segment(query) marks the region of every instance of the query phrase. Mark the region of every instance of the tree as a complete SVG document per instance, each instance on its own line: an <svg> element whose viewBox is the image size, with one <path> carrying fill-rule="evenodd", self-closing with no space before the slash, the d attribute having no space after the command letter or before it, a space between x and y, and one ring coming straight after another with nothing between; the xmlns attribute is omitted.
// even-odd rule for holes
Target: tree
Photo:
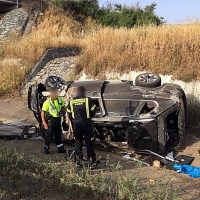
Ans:
<svg viewBox="0 0 200 200"><path fill-rule="evenodd" d="M80 1L74 0L47 0L45 1L50 1L56 4L57 5L62 6L65 10L69 11L74 14L75 19L76 19L83 22L86 18L90 17L95 20L99 23L105 26L118 27L124 27L131 28L135 26L148 25L152 24L155 25L160 25L164 23L163 18L158 16L155 14L156 4L154 3L147 5L144 9L140 7L138 2L135 6L130 7L126 6L122 6L121 4L114 4L112 7L110 3L109 6L102 8L99 7L98 0L78 0Z"/></svg>
<svg viewBox="0 0 200 200"><path fill-rule="evenodd" d="M104 9L104 11L101 16L97 16L96 20L103 25L107 26L118 27L124 27L131 28L135 26L145 25L149 25L151 24L156 25L160 25L164 23L163 18L158 16L155 13L156 5L157 4L153 3L149 5L147 5L143 10L138 4L134 7L130 7L124 6L123 7L117 4L117 8L115 4L115 9Z"/></svg>

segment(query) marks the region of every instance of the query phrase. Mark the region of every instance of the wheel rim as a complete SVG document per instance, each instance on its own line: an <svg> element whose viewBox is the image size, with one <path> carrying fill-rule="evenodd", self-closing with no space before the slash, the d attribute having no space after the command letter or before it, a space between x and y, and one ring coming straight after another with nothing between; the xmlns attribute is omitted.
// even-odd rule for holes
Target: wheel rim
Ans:
<svg viewBox="0 0 200 200"><path fill-rule="evenodd" d="M57 77L49 77L49 80L52 84L53 85L56 87L62 87L64 84L63 80Z"/></svg>
<svg viewBox="0 0 200 200"><path fill-rule="evenodd" d="M139 75L138 79L140 82L147 83L152 83L158 80L158 76L155 74L141 74L143 75Z"/></svg>

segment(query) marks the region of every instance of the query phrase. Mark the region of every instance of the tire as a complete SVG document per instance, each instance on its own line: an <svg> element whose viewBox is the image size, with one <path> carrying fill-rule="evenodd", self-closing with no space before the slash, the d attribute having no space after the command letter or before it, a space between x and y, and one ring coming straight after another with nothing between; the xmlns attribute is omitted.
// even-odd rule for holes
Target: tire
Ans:
<svg viewBox="0 0 200 200"><path fill-rule="evenodd" d="M59 89L64 85L68 84L66 83L67 82L62 79L62 78L55 76L49 76L46 80L44 86L45 84L46 89L48 90L53 87L57 87Z"/></svg>
<svg viewBox="0 0 200 200"><path fill-rule="evenodd" d="M140 87L153 88L160 87L161 85L161 77L159 75L151 73L143 73L145 74L140 74L140 75L136 77L135 81L135 85Z"/></svg>

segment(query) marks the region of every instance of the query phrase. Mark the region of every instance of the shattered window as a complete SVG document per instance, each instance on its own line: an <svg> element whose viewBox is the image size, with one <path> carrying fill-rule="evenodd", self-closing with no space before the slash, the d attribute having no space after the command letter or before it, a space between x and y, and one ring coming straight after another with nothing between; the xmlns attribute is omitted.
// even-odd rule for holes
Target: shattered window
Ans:
<svg viewBox="0 0 200 200"><path fill-rule="evenodd" d="M149 102L145 102L143 107L140 113L141 114L143 114L151 112L156 106L156 104L154 102L148 101Z"/></svg>
<svg viewBox="0 0 200 200"><path fill-rule="evenodd" d="M108 115L119 116L129 116L133 115L136 108L138 104L138 102L136 101L120 100L106 100L105 102L106 108Z"/></svg>

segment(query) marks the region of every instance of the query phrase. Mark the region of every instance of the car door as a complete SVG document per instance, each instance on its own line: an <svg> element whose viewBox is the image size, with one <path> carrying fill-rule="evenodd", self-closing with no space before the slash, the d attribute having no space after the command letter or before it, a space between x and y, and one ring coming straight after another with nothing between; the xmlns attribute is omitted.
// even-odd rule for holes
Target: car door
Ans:
<svg viewBox="0 0 200 200"><path fill-rule="evenodd" d="M33 113L36 119L39 123L40 124L42 123L41 116L41 109L43 104L46 99L47 98L42 95L42 92L46 90L46 89L43 84L40 83L40 84L31 85L29 88L28 93L28 107Z"/></svg>

